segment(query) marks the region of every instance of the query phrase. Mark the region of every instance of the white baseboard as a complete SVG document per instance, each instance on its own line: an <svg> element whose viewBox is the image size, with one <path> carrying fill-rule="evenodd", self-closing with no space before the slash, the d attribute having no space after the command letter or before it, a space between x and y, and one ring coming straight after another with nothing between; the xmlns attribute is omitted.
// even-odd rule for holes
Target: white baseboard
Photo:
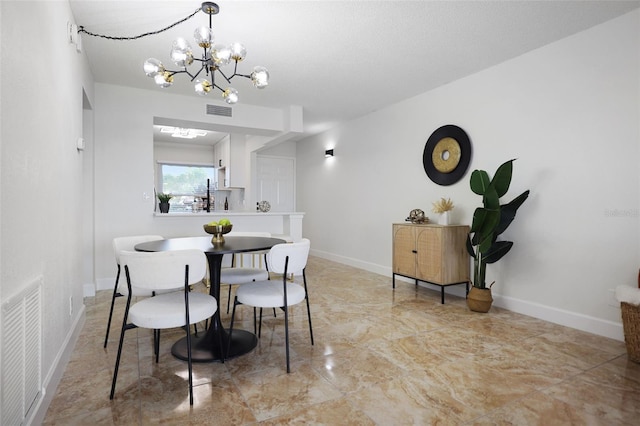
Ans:
<svg viewBox="0 0 640 426"><path fill-rule="evenodd" d="M624 341L623 327L621 323L606 320L552 307L499 295L493 294L494 304L499 307L515 312L530 316L561 325L587 332L621 341Z"/></svg>
<svg viewBox="0 0 640 426"><path fill-rule="evenodd" d="M111 277L107 278L101 278L96 280L96 291L105 290L113 290L115 281L115 277Z"/></svg>
<svg viewBox="0 0 640 426"><path fill-rule="evenodd" d="M373 263L367 262L357 259L341 256L326 252L311 249L310 254L315 256L347 265L351 266L371 272L387 276L391 276L391 268L378 265Z"/></svg>
<svg viewBox="0 0 640 426"><path fill-rule="evenodd" d="M65 341L57 355L50 370L44 375L43 382L42 395L33 411L33 415L25 421L27 425L39 425L43 423L49 406L53 399L58 386L62 378L67 365L75 346L86 319L86 313L85 306L82 305L65 339Z"/></svg>
<svg viewBox="0 0 640 426"><path fill-rule="evenodd" d="M622 324L615 322L560 309L523 300L506 297L493 293L493 297L495 306L550 322L620 341L624 341L624 337ZM371 272L390 277L392 276L392 268L379 265L347 257L312 249L309 254L322 258L358 268ZM465 286L451 286L445 288L445 295L450 294L465 298ZM440 286L419 282L419 285L435 290L440 291ZM412 283L416 280L396 275L396 280Z"/></svg>
<svg viewBox="0 0 640 426"><path fill-rule="evenodd" d="M83 287L83 297L94 297L96 294L96 287L94 284L88 283L90 284L84 284Z"/></svg>

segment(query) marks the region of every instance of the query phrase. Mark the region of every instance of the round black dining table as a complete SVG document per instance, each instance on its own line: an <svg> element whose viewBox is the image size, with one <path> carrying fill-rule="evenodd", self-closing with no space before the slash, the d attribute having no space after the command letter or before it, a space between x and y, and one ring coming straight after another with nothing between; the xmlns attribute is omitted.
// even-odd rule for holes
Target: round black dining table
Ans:
<svg viewBox="0 0 640 426"><path fill-rule="evenodd" d="M223 243L212 244L210 236L196 237L172 238L142 243L135 246L136 251L151 252L190 249L198 249L203 251L207 258L210 272L210 294L217 299L218 307L205 334L191 337L192 362L206 362L221 361L227 358L232 358L249 352L256 347L258 339L254 333L234 328L228 354L226 353L229 335L222 325L220 318L220 277L223 255L228 254L267 250L277 244L286 243L282 239L266 237L232 236L225 236ZM175 343L172 348L172 353L177 359L188 360L186 336Z"/></svg>

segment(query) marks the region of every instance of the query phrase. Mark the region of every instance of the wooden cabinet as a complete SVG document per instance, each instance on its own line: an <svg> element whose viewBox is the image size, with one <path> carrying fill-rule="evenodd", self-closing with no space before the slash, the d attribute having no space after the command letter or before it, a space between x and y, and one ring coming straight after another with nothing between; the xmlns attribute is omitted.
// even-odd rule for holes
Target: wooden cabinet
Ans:
<svg viewBox="0 0 640 426"><path fill-rule="evenodd" d="M417 283L421 281L441 286L441 300L444 304L444 287L449 285L466 284L467 290L470 277L470 259L466 249L466 241L469 231L469 227L465 225L444 226L433 224L393 224L393 277L393 285L395 289L395 274L415 279Z"/></svg>

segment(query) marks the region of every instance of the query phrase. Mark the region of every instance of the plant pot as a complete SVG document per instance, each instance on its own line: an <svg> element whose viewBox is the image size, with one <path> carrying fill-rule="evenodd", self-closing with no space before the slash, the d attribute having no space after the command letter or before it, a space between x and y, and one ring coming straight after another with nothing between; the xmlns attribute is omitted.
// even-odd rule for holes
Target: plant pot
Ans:
<svg viewBox="0 0 640 426"><path fill-rule="evenodd" d="M489 311L491 307L493 301L492 297L491 288L485 288L483 289L472 286L467 296L467 306L471 311L485 313Z"/></svg>
<svg viewBox="0 0 640 426"><path fill-rule="evenodd" d="M169 212L170 204L169 202L160 202L159 204L159 208L161 213L167 213Z"/></svg>

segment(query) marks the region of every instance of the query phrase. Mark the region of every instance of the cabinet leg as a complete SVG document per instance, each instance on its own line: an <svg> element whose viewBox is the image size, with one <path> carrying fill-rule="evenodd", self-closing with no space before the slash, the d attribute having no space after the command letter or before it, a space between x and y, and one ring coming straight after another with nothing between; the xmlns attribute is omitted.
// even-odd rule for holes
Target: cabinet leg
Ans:
<svg viewBox="0 0 640 426"><path fill-rule="evenodd" d="M441 304L444 304L445 302L445 290L444 286L441 286Z"/></svg>
<svg viewBox="0 0 640 426"><path fill-rule="evenodd" d="M392 288L395 289L395 273L392 273Z"/></svg>

